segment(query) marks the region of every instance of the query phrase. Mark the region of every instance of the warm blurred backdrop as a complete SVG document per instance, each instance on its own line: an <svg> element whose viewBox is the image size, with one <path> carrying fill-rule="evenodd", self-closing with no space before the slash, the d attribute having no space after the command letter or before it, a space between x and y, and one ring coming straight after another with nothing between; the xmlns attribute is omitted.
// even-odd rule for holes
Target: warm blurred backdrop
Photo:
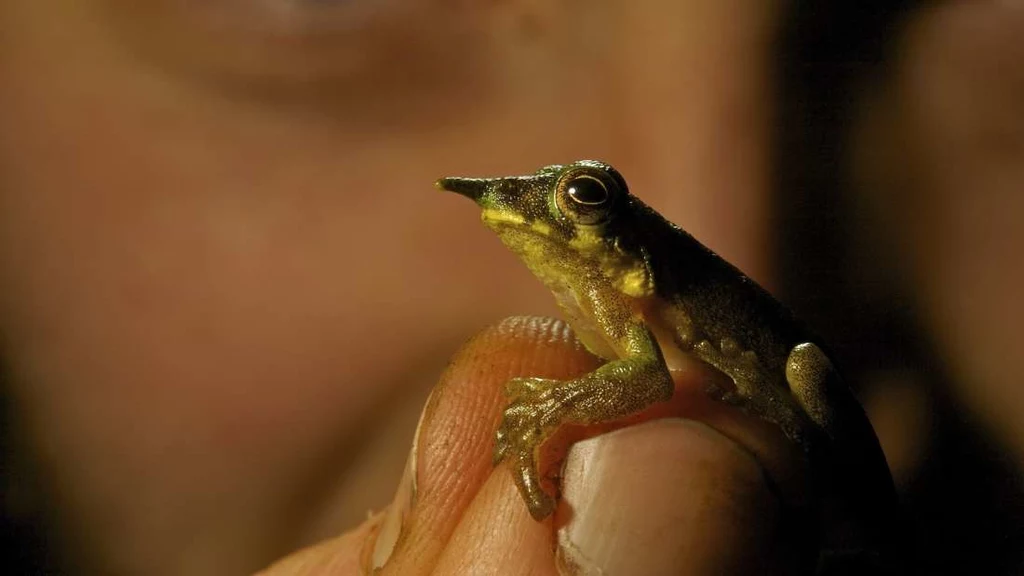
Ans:
<svg viewBox="0 0 1024 576"><path fill-rule="evenodd" d="M449 353L480 328L510 314L556 312L543 288L479 224L472 205L432 190L437 176L511 174L585 157L604 159L620 169L636 194L769 287L830 341L873 419L907 507L916 567L923 573L1017 574L1024 568L1024 391L1019 373L1024 334L1024 2L915 1L751 2L743 0L544 2L369 1L3 0L0 4L0 366L3 370L2 427L5 573L239 574L351 526L392 498L420 407Z"/></svg>

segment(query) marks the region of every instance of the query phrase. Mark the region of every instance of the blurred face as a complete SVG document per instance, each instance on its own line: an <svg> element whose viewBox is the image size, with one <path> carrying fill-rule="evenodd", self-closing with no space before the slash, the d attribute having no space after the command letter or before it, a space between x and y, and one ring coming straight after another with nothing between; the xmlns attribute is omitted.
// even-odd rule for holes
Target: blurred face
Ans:
<svg viewBox="0 0 1024 576"><path fill-rule="evenodd" d="M473 205L431 188L445 174L516 174L585 157L607 160L623 173L635 194L768 285L766 202L776 4L733 0L561 3L528 2L474 3L399 0L362 2L125 0L9 0L0 7L0 347L17 424L41 475L29 484L43 487L75 564L104 573L232 573L253 570L297 546L337 532L388 500L402 465L417 412L446 355L480 326L512 313L551 313L550 297L481 225ZM876 187L884 212L896 214L889 231L923 298L925 312L965 388L962 394L1010 438L1023 439L1015 361L1021 352L1021 207L1024 79L1020 77L1022 12L1006 3L923 11L906 34L886 97L899 121L882 122L867 146L905 141Z"/></svg>
<svg viewBox="0 0 1024 576"><path fill-rule="evenodd" d="M226 573L254 569L297 545L334 532L386 502L405 456L416 412L446 355L478 328L512 312L550 312L549 297L481 226L473 206L431 188L441 174L511 174L587 156L615 163L643 198L751 272L764 279L762 210L768 124L767 67L773 9L744 2L597 3L587 8L522 2L476 5L442 2L53 1L13 0L0 5L0 276L0 341L20 430L24 430L75 562L109 573Z"/></svg>
<svg viewBox="0 0 1024 576"><path fill-rule="evenodd" d="M1019 296L1024 288L1024 263L1020 249L1024 244L1024 109L1024 70L1017 64L1024 56L1024 9L1009 3L950 3L921 12L906 29L882 97L871 102L864 120L860 170L865 177L863 195L870 199L888 229L884 235L897 254L898 275L910 281L913 296L952 380L955 394L1024 464L1024 395L1016 359L1024 352L1024 304Z"/></svg>

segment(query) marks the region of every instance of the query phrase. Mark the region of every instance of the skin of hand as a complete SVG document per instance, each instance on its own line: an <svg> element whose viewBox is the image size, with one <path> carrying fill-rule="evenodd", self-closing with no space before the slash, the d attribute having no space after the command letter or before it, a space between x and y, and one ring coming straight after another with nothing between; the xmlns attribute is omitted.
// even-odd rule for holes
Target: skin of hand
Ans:
<svg viewBox="0 0 1024 576"><path fill-rule="evenodd" d="M607 574L791 574L797 569L801 542L792 526L785 528L789 507L800 494L800 455L789 449L777 430L706 399L701 390L712 373L698 363L675 373L676 398L627 421L586 432L587 438L569 447L562 480L563 498L554 517L538 523L531 518L505 466L492 467L494 427L504 405L503 386L509 377L529 374L560 378L586 373L601 362L585 351L560 320L514 317L477 335L454 358L423 410L403 480L390 507L343 535L294 554L261 573L267 576L365 573L378 568L381 574ZM544 452L552 462L582 430L556 436ZM766 473L777 481L770 488Z"/></svg>

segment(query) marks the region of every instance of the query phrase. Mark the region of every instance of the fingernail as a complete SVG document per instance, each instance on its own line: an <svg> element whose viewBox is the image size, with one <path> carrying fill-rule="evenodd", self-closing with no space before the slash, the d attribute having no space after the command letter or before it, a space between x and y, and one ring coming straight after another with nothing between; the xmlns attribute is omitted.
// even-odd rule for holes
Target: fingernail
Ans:
<svg viewBox="0 0 1024 576"><path fill-rule="evenodd" d="M407 525L407 521L412 508L415 503L417 492L417 456L419 435L428 409L424 408L420 415L419 421L416 427L409 455L395 495L380 526L374 546L371 558L370 567L371 572L378 570L383 567L391 556ZM430 397L424 405L429 407Z"/></svg>
<svg viewBox="0 0 1024 576"><path fill-rule="evenodd" d="M558 530L558 563L561 574L612 576L630 574L723 574L770 573L758 557L771 553L770 528L777 517L777 500L769 489L759 464L745 451L718 432L700 422L678 419L662 419L622 429L577 443L568 453L563 474L561 516L568 515L568 522Z"/></svg>

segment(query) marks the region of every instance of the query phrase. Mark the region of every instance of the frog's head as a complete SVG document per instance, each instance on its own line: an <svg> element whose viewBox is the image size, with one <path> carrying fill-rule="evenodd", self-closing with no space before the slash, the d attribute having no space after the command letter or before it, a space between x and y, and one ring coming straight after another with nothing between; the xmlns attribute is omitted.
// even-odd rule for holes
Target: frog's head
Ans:
<svg viewBox="0 0 1024 576"><path fill-rule="evenodd" d="M519 255L539 278L549 284L571 283L570 275L599 271L625 293L636 296L648 295L652 290L651 276L641 244L632 237L634 230L629 221L635 205L624 179L613 167L598 161L582 160L571 164L547 166L528 176L489 178L442 178L435 183L439 189L455 192L474 200L483 210L483 222L494 230L505 244Z"/></svg>

